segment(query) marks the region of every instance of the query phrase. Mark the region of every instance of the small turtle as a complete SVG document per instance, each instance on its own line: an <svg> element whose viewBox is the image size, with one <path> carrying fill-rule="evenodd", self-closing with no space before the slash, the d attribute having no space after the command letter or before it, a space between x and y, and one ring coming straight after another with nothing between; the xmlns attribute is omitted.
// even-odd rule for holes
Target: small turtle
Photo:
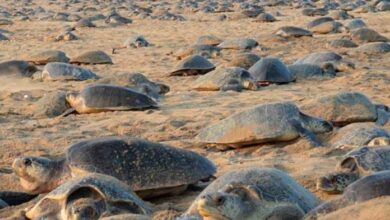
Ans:
<svg viewBox="0 0 390 220"><path fill-rule="evenodd" d="M73 179L68 181L51 191L29 210L25 214L28 219L68 219L91 220L97 220L101 217L124 213L145 214L151 214L153 209L144 202L127 186L113 177L99 174L92 174Z"/></svg>
<svg viewBox="0 0 390 220"><path fill-rule="evenodd" d="M332 146L336 148L351 147L359 146L368 145L372 142L377 138L390 138L390 133L383 128L377 126L373 123L365 122L363 123L353 123L343 127L338 130L331 139Z"/></svg>
<svg viewBox="0 0 390 220"><path fill-rule="evenodd" d="M360 43L377 42L385 42L390 41L389 39L379 34L379 33L372 29L368 28L359 28L359 29L352 31L351 36L352 40L353 40Z"/></svg>
<svg viewBox="0 0 390 220"><path fill-rule="evenodd" d="M386 170L390 170L390 146L376 147L368 147L364 146L353 150L347 153L337 165L336 167L336 171L328 174L317 179L317 189L325 192L335 194L342 193L346 187L354 182L360 178L373 174L377 172Z"/></svg>
<svg viewBox="0 0 390 220"><path fill-rule="evenodd" d="M298 64L288 65L287 67L290 72L293 76L293 78L300 80L302 79L325 78L334 77L336 76L336 72L333 65L325 63L321 66L313 64Z"/></svg>
<svg viewBox="0 0 390 220"><path fill-rule="evenodd" d="M96 27L96 25L88 19L85 19L83 18L79 20L73 25L73 29L80 28L81 28L90 27L88 28Z"/></svg>
<svg viewBox="0 0 390 220"><path fill-rule="evenodd" d="M352 20L346 25L346 28L350 31L352 31L358 29L367 27L366 23L362 20L358 18L356 18Z"/></svg>
<svg viewBox="0 0 390 220"><path fill-rule="evenodd" d="M113 48L112 50L112 54L115 54L115 51L119 49L130 48L134 48L147 47L151 44L141 35L136 35L126 39L127 40L123 43L122 47Z"/></svg>
<svg viewBox="0 0 390 220"><path fill-rule="evenodd" d="M201 76L195 81L195 85L192 87L196 90L205 91L216 91L220 90L225 91L227 90L240 91L244 89L253 90L257 90L256 84L253 78L249 72L242 68L238 67L234 67L232 68L221 68L210 72L206 74Z"/></svg>
<svg viewBox="0 0 390 220"><path fill-rule="evenodd" d="M347 11L343 10L334 10L330 12L329 16L336 20L345 20L354 18L354 16L350 15Z"/></svg>
<svg viewBox="0 0 390 220"><path fill-rule="evenodd" d="M2 201L9 206L15 206L28 202L38 196L36 195L34 195L23 192L4 191L0 191L0 208L1 206L1 201Z"/></svg>
<svg viewBox="0 0 390 220"><path fill-rule="evenodd" d="M302 111L315 116L323 118L331 122L336 125L345 125L350 123L359 122L375 122L380 125L385 125L389 118L390 114L388 109L386 106L378 104L378 105L373 104L369 98L363 94L358 92L339 92L333 94L322 96L313 100L309 101L305 104L301 106Z"/></svg>
<svg viewBox="0 0 390 220"><path fill-rule="evenodd" d="M69 31L66 31L58 35L54 38L54 41L70 41L79 39L73 32Z"/></svg>
<svg viewBox="0 0 390 220"><path fill-rule="evenodd" d="M38 193L49 192L67 180L76 177L84 176L94 172L111 175L125 183L140 196L144 198L148 198L171 193L178 193L184 191L189 184L193 184L208 178L215 173L216 169L214 165L207 159L194 152L176 148L161 144L139 139L124 140L117 137L105 137L92 139L74 144L66 150L65 157L58 160L53 160L42 157L22 157L15 159L12 166L15 174L19 176L22 185L24 189L30 192Z"/></svg>
<svg viewBox="0 0 390 220"><path fill-rule="evenodd" d="M26 59L27 61L37 65L44 65L51 62L61 62L66 63L70 60L69 59L64 52L57 50L45 50L47 51L42 51L38 53L30 55L28 55Z"/></svg>
<svg viewBox="0 0 390 220"><path fill-rule="evenodd" d="M225 146L236 148L247 145L257 144L276 141L288 141L293 140L301 136L306 139L314 146L320 146L321 144L314 133L322 133L332 131L332 124L322 119L309 116L302 113L294 103L290 102L278 102L259 105L251 109L234 114L222 120L217 123L202 129L196 138L198 142L210 145Z"/></svg>
<svg viewBox="0 0 390 220"><path fill-rule="evenodd" d="M345 61L342 56L334 52L327 51L323 51L321 52L316 52L309 54L302 58L297 60L294 64L314 64L321 65L325 63L329 63L333 64L337 72L344 71L349 71L354 69L354 64L348 61Z"/></svg>
<svg viewBox="0 0 390 220"><path fill-rule="evenodd" d="M328 10L325 8L306 8L302 10L302 14L306 16L324 16L328 14Z"/></svg>
<svg viewBox="0 0 390 220"><path fill-rule="evenodd" d="M26 61L22 60L8 60L0 62L0 76L4 76L13 75L21 77L31 77L37 70L37 68L33 65Z"/></svg>
<svg viewBox="0 0 390 220"><path fill-rule="evenodd" d="M48 80L76 80L81 81L91 79L97 79L98 77L95 73L90 70L73 65L65 63L56 62L53 62L46 64L42 72L43 73L36 74L33 76L37 79Z"/></svg>
<svg viewBox="0 0 390 220"><path fill-rule="evenodd" d="M390 171L382 171L362 178L356 181L350 185L345 189L343 194L339 198L326 202L325 202L309 212L304 219L318 219L319 216L327 214L354 204L359 203L379 197L384 196L390 196L390 187L388 187L390 184Z"/></svg>
<svg viewBox="0 0 390 220"><path fill-rule="evenodd" d="M173 76L179 76L198 75L202 75L215 69L216 67L210 62L205 58L199 55L193 55L189 57L188 57L180 62L176 67L174 71L173 71L168 75Z"/></svg>
<svg viewBox="0 0 390 220"><path fill-rule="evenodd" d="M252 75L257 82L262 83L268 84L269 83L275 83L279 84L292 82L296 80L295 79L288 69L287 67L280 59L271 57L267 57L262 59L258 61L251 67L248 70Z"/></svg>
<svg viewBox="0 0 390 220"><path fill-rule="evenodd" d="M259 45L257 41L253 39L249 38L240 38L238 39L228 40L224 41L217 46L220 48L225 49L244 50L250 50L258 46Z"/></svg>
<svg viewBox="0 0 390 220"><path fill-rule="evenodd" d="M58 91L60 92L54 92L46 94L40 99L38 100L36 104L35 103L36 108L33 114L34 116L39 118L44 117L54 117L59 116L68 110L70 107L66 100L66 93L62 91Z"/></svg>
<svg viewBox="0 0 390 220"><path fill-rule="evenodd" d="M163 95L169 92L170 90L169 86L166 85L161 83L150 81L147 77L140 73L117 73L112 77L108 78L104 78L98 81L97 83L108 84L113 84L122 86L127 87L156 99L161 95Z"/></svg>
<svg viewBox="0 0 390 220"><path fill-rule="evenodd" d="M261 59L262 58L258 55L254 53L250 53L239 53L234 55L228 64L228 66L233 67L240 67L246 69L248 69Z"/></svg>
<svg viewBox="0 0 390 220"><path fill-rule="evenodd" d="M327 46L335 48L353 48L358 47L358 45L352 41L348 39L337 39L330 41L327 45Z"/></svg>
<svg viewBox="0 0 390 220"><path fill-rule="evenodd" d="M206 35L198 37L197 41L196 39L195 45L205 45L216 46L223 42L221 39L213 35Z"/></svg>
<svg viewBox="0 0 390 220"><path fill-rule="evenodd" d="M351 51L348 52L348 54L362 54L373 55L389 53L390 51L390 44L385 42L370 42L372 43L367 43L360 46Z"/></svg>
<svg viewBox="0 0 390 220"><path fill-rule="evenodd" d="M261 13L252 21L257 22L273 22L277 21L276 19L272 14L268 13Z"/></svg>
<svg viewBox="0 0 390 220"><path fill-rule="evenodd" d="M218 47L210 45L193 45L188 47L182 48L175 52L174 55L175 56L177 60L181 60L189 56L194 55L199 55L205 58L216 58L220 56L221 56L221 51L222 49Z"/></svg>
<svg viewBox="0 0 390 220"><path fill-rule="evenodd" d="M157 108L157 103L148 96L126 87L119 86L107 84L97 84L88 86L78 93L71 92L66 94L66 99L72 108L64 116L71 113L75 111L80 114L90 113L94 113L110 111L142 110L144 109Z"/></svg>
<svg viewBox="0 0 390 220"><path fill-rule="evenodd" d="M74 64L113 64L112 60L109 55L108 55L104 52L100 50L95 50L97 51L89 51L81 54L77 56L70 59L69 63Z"/></svg>
<svg viewBox="0 0 390 220"><path fill-rule="evenodd" d="M312 35L313 35L311 31L301 28L292 26L283 26L277 30L275 34L278 36L284 37L286 38L293 37L297 37L308 36L312 37Z"/></svg>
<svg viewBox="0 0 390 220"><path fill-rule="evenodd" d="M115 11L112 11L107 17L105 20L105 23L109 24L120 25L127 24L131 24L132 22L133 21L129 18L124 17L120 15Z"/></svg>
<svg viewBox="0 0 390 220"><path fill-rule="evenodd" d="M185 214L189 216L202 216L208 219L240 219L255 220L278 219L301 219L305 213L316 207L319 203L318 198L285 173L279 170L271 168L263 168L251 167L243 169L231 171L221 176L206 188L195 200Z"/></svg>

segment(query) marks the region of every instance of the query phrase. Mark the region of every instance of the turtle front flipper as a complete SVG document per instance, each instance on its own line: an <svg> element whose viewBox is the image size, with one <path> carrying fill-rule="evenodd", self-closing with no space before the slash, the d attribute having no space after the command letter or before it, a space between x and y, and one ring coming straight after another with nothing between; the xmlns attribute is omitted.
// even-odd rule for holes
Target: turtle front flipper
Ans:
<svg viewBox="0 0 390 220"><path fill-rule="evenodd" d="M389 121L390 117L390 113L388 107L384 105L376 105L377 113L377 117L376 124L382 126L386 124Z"/></svg>
<svg viewBox="0 0 390 220"><path fill-rule="evenodd" d="M30 194L22 192L3 191L1 191L0 194L0 200L1 200L7 203L8 205L13 206L22 204L28 202L36 197L37 195Z"/></svg>
<svg viewBox="0 0 390 220"><path fill-rule="evenodd" d="M315 147L319 147L322 145L321 143L314 133L313 133L307 129L303 127L300 121L296 119L291 119L293 120L290 120L291 125L292 125L301 137L309 141L311 145Z"/></svg>
<svg viewBox="0 0 390 220"><path fill-rule="evenodd" d="M58 116L59 117L65 117L71 114L77 113L75 112L77 111L73 108L71 108L65 111L65 112Z"/></svg>
<svg viewBox="0 0 390 220"><path fill-rule="evenodd" d="M341 207L345 207L348 202L343 198L341 198L334 200L325 202L320 205L314 209L309 212L309 213L305 215L303 219L306 220L314 220L318 219L319 216L325 215L329 213L333 212L337 210Z"/></svg>
<svg viewBox="0 0 390 220"><path fill-rule="evenodd" d="M284 204L286 205L279 206L274 209L271 214L267 218L267 220L300 220L305 215L304 211L297 206L298 205L288 204Z"/></svg>

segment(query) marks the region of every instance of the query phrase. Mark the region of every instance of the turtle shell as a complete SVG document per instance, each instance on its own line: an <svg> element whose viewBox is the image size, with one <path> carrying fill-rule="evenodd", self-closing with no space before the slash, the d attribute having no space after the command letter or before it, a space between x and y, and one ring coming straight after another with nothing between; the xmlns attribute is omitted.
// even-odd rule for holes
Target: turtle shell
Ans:
<svg viewBox="0 0 390 220"><path fill-rule="evenodd" d="M356 18L352 20L345 26L350 30L353 30L365 27L367 26L363 20Z"/></svg>
<svg viewBox="0 0 390 220"><path fill-rule="evenodd" d="M333 18L329 17L319 17L321 18L317 18L311 21L307 24L307 28L311 29L312 28L321 24L328 22L333 22L334 20Z"/></svg>
<svg viewBox="0 0 390 220"><path fill-rule="evenodd" d="M235 55L234 55L230 62L228 64L229 66L236 67L240 67L246 69L248 69L261 59L262 58L258 55L254 53L240 53Z"/></svg>
<svg viewBox="0 0 390 220"><path fill-rule="evenodd" d="M47 80L79 80L79 81L98 78L98 77L95 73L90 70L73 65L65 63L55 62L50 63L46 64L42 72L42 79Z"/></svg>
<svg viewBox="0 0 390 220"><path fill-rule="evenodd" d="M81 91L78 96L83 100L85 107L98 111L103 110L136 110L140 109L153 108L157 107L157 103L155 102L148 96L129 88L114 85L104 84L99 84L97 85L92 85L88 86Z"/></svg>
<svg viewBox="0 0 390 220"><path fill-rule="evenodd" d="M23 60L6 60L8 61L4 61L0 62L0 76L7 75L13 75L21 77L30 77L34 74L33 73L37 71L37 68L33 65Z"/></svg>
<svg viewBox="0 0 390 220"><path fill-rule="evenodd" d="M61 62L66 63L70 60L69 59L64 52L56 50L47 50L34 54L33 54L27 57L26 60L33 63L38 65L42 65L46 64L50 62Z"/></svg>
<svg viewBox="0 0 390 220"><path fill-rule="evenodd" d="M112 175L130 186L133 190L138 192L145 190L173 187L184 185L192 184L209 177L215 173L216 168L210 161L196 153L189 151L172 147L158 143L155 143L140 139L133 139L126 141L117 137L104 137L80 142L73 145L67 150L66 159L72 171L77 170L85 173L94 172Z"/></svg>
<svg viewBox="0 0 390 220"><path fill-rule="evenodd" d="M348 146L362 146L366 145L375 138L380 137L389 137L390 139L390 134L387 130L377 126L373 123L369 123L365 122L366 123L353 123L339 129L331 139L330 141L334 147L337 147L345 145Z"/></svg>
<svg viewBox="0 0 390 220"><path fill-rule="evenodd" d="M223 42L221 39L213 35L206 35L202 36L198 37L198 38L195 43L195 45L206 45L215 46Z"/></svg>
<svg viewBox="0 0 390 220"><path fill-rule="evenodd" d="M353 48L358 47L358 45L352 41L348 39L336 39L331 41L327 44L330 46L336 48Z"/></svg>
<svg viewBox="0 0 390 220"><path fill-rule="evenodd" d="M379 33L372 29L368 28L360 28L352 32L351 36L352 40L353 40L360 43L375 42L385 42L389 41L389 39L379 34Z"/></svg>
<svg viewBox="0 0 390 220"><path fill-rule="evenodd" d="M100 50L95 50L97 51L89 51L81 54L75 57L71 58L69 62L71 63L82 64L113 64L112 60L109 55L108 55L104 52Z"/></svg>
<svg viewBox="0 0 390 220"><path fill-rule="evenodd" d="M140 47L146 47L150 45L150 43L141 35L136 35L126 39L126 40L123 45L125 47L131 47L135 48Z"/></svg>
<svg viewBox="0 0 390 220"><path fill-rule="evenodd" d="M96 27L96 25L88 19L81 18L83 19L78 20L74 26L75 28L86 27Z"/></svg>
<svg viewBox="0 0 390 220"><path fill-rule="evenodd" d="M282 83L286 83L291 82L295 80L293 76L290 72L287 67L282 61L277 58L273 58L267 57L269 58L264 58L255 63L253 66L248 69L248 70L252 75L256 81L261 82Z"/></svg>
<svg viewBox="0 0 390 220"><path fill-rule="evenodd" d="M324 119L332 122L337 125L344 125L355 122L359 122L376 121L377 115L376 107L371 101L368 97L361 93L355 92L341 92L332 94L320 97L316 99L309 101L305 104L301 106L301 110L307 113Z"/></svg>
<svg viewBox="0 0 390 220"><path fill-rule="evenodd" d="M320 202L318 198L298 183L291 177L278 169L268 168L249 167L244 169L229 171L217 179L204 190L200 194L186 212L186 214L198 214L197 207L197 201L203 196L207 194L217 192L230 184L238 183L243 184L254 185L260 190L261 196L264 200L271 201L296 203L305 213L317 206Z"/></svg>
<svg viewBox="0 0 390 220"><path fill-rule="evenodd" d="M307 64L294 64L288 66L288 69L293 76L298 79L304 79L316 77L324 77L324 73L322 69L319 65Z"/></svg>
<svg viewBox="0 0 390 220"><path fill-rule="evenodd" d="M283 26L276 31L276 35L278 35L284 37L298 37L307 36L311 36L313 35L311 31L302 28L291 26Z"/></svg>
<svg viewBox="0 0 390 220"><path fill-rule="evenodd" d="M188 57L180 62L177 66L174 71L170 73L171 76L184 75L188 75L205 74L215 69L215 66L205 58L199 55L193 55L189 57Z"/></svg>
<svg viewBox="0 0 390 220"><path fill-rule="evenodd" d="M354 49L352 53L362 53L371 55L378 54L382 54L390 52L390 44L385 42L372 42L360 46Z"/></svg>
<svg viewBox="0 0 390 220"><path fill-rule="evenodd" d="M218 45L219 48L226 49L246 50L249 50L259 45L257 41L253 39L249 38L241 38L237 39L229 40L224 41Z"/></svg>
<svg viewBox="0 0 390 220"><path fill-rule="evenodd" d="M287 122L291 119L295 118L300 120L300 113L298 108L293 102L277 102L267 104L259 105L251 109L234 114L222 120L217 123L202 129L196 138L199 142L209 144L216 144L234 146L242 146L252 144L262 143L276 140L285 141L294 139L299 136L296 130Z"/></svg>
<svg viewBox="0 0 390 220"><path fill-rule="evenodd" d="M83 188L89 188L98 193L103 198L108 209L115 206L117 204L123 205L125 202L129 208L139 213L136 214L150 214L153 210L144 202L127 186L115 178L106 175L96 174L97 173L89 175L79 178L75 178L68 181L58 187L49 193L43 198L33 207L26 213L26 216L31 219L38 219L42 214L59 212L57 213L59 214L66 204L69 197L74 193ZM51 210L56 209L58 210Z"/></svg>
<svg viewBox="0 0 390 220"><path fill-rule="evenodd" d="M272 14L268 13L261 13L253 20L256 22L272 22L276 21L275 17Z"/></svg>
<svg viewBox="0 0 390 220"><path fill-rule="evenodd" d="M294 64L314 64L321 65L322 63L329 62L340 61L342 60L342 56L334 52L330 52L326 51L324 52L316 52L309 54L302 58L297 60Z"/></svg>

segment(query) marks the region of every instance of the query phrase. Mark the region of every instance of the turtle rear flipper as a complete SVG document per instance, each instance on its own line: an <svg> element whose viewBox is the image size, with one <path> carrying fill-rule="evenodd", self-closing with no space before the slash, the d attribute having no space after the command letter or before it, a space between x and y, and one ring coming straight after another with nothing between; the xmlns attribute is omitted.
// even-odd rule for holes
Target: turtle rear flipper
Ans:
<svg viewBox="0 0 390 220"><path fill-rule="evenodd" d="M377 113L377 119L376 124L382 126L386 124L389 121L390 117L390 113L387 106L383 105L376 105Z"/></svg>
<svg viewBox="0 0 390 220"><path fill-rule="evenodd" d="M71 108L65 111L65 112L58 116L59 117L65 117L71 114L77 113L75 109L73 108Z"/></svg>
<svg viewBox="0 0 390 220"><path fill-rule="evenodd" d="M321 142L318 139L315 134L310 131L302 126L301 122L296 119L291 119L293 120L290 120L291 125L294 127L301 137L309 141L311 145L315 147L319 147L321 146Z"/></svg>

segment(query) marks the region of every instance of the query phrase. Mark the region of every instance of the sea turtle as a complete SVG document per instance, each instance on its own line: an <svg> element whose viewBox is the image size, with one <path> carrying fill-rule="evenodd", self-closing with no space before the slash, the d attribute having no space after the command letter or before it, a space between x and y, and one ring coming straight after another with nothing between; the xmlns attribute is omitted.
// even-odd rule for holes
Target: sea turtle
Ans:
<svg viewBox="0 0 390 220"><path fill-rule="evenodd" d="M364 28L355 29L357 30L352 31L351 36L352 40L353 40L359 43L378 42L385 42L390 41L389 39L384 36L380 35L379 33L372 29L362 27Z"/></svg>
<svg viewBox="0 0 390 220"><path fill-rule="evenodd" d="M112 49L112 54L115 54L115 51L119 49L130 48L134 48L147 47L151 44L141 35L136 35L126 39L126 40L121 47L117 47Z"/></svg>
<svg viewBox="0 0 390 220"><path fill-rule="evenodd" d="M301 219L304 214L308 212L319 204L319 200L313 194L298 183L291 177L285 173L277 169L272 168L250 167L244 169L229 171L217 179L212 183L197 197L193 203L185 213L188 216L202 216L206 219L240 219L255 220L278 219Z"/></svg>
<svg viewBox="0 0 390 220"><path fill-rule="evenodd" d="M367 43L362 45L358 47L353 50L346 52L351 55L356 54L364 54L371 55L384 54L390 52L390 44L386 42L370 42L372 43Z"/></svg>
<svg viewBox="0 0 390 220"><path fill-rule="evenodd" d="M112 11L107 17L105 20L105 23L109 24L120 25L127 24L131 24L132 22L133 21L129 18L124 17L119 14L115 11Z"/></svg>
<svg viewBox="0 0 390 220"><path fill-rule="evenodd" d="M378 126L371 122L365 122L361 123L353 123L343 127L338 130L334 133L333 137L329 140L333 147L337 148L350 147L354 147L359 146L368 145L377 138L390 138L390 133L385 129Z"/></svg>
<svg viewBox="0 0 390 220"><path fill-rule="evenodd" d="M374 147L368 147L364 146L353 150L347 153L337 165L336 167L336 171L328 174L317 179L317 189L329 193L342 193L346 187L360 178L381 171L386 170L390 170L390 146Z"/></svg>
<svg viewBox="0 0 390 220"><path fill-rule="evenodd" d="M336 20L345 20L354 18L354 16L350 15L347 11L343 10L332 10L329 14L329 16Z"/></svg>
<svg viewBox="0 0 390 220"><path fill-rule="evenodd" d="M248 70L252 75L255 80L260 83L264 83L266 84L271 83L275 83L279 84L284 83L288 83L296 80L295 79L294 77L290 72L287 67L280 59L271 57L266 57L258 61L251 67Z"/></svg>
<svg viewBox="0 0 390 220"><path fill-rule="evenodd" d="M316 25L310 27L309 29L312 33L319 34L338 33L343 31L343 27L342 24L333 20L333 21L320 22Z"/></svg>
<svg viewBox="0 0 390 220"><path fill-rule="evenodd" d="M313 35L311 31L301 28L293 26L282 26L284 27L280 27L275 33L277 36L286 37L284 38L295 37L309 36L311 37Z"/></svg>
<svg viewBox="0 0 390 220"><path fill-rule="evenodd" d="M88 28L96 27L96 25L88 19L85 19L83 18L79 20L73 25L73 29L79 28L90 27Z"/></svg>
<svg viewBox="0 0 390 220"><path fill-rule="evenodd" d="M70 41L79 39L73 32L69 31L66 31L60 34L53 38L55 39L52 40L57 41Z"/></svg>
<svg viewBox="0 0 390 220"><path fill-rule="evenodd" d="M112 76L113 77L105 78L100 79L102 80L97 81L97 83L106 84L111 84L118 85L130 88L139 92L147 95L153 98L158 99L159 96L167 93L170 91L170 87L167 85L149 80L147 77L140 73L117 73Z"/></svg>
<svg viewBox="0 0 390 220"><path fill-rule="evenodd" d="M224 41L221 40L221 39L213 35L205 35L198 37L195 43L195 45L205 45L216 46Z"/></svg>
<svg viewBox="0 0 390 220"><path fill-rule="evenodd" d="M350 31L351 31L362 28L367 27L366 23L361 19L360 18L356 18L352 20L346 25L346 28Z"/></svg>
<svg viewBox="0 0 390 220"><path fill-rule="evenodd" d="M222 120L217 123L202 129L196 137L198 142L210 145L225 146L236 148L247 145L278 141L288 141L293 140L301 136L309 141L313 146L320 146L321 144L314 133L322 133L332 131L333 127L330 123L322 119L313 117L303 114L295 104L291 102L277 102L259 105L252 108L232 115Z"/></svg>
<svg viewBox="0 0 390 220"><path fill-rule="evenodd" d="M69 62L69 63L74 64L113 64L112 60L109 55L108 55L104 52L100 50L95 50L97 51L89 51L81 54L75 57L72 57Z"/></svg>
<svg viewBox="0 0 390 220"><path fill-rule="evenodd" d="M66 63L70 60L69 59L63 51L55 50L46 50L37 53L26 56L26 59L27 61L37 65L44 65L51 62L61 62Z"/></svg>
<svg viewBox="0 0 390 220"><path fill-rule="evenodd" d="M70 64L57 62L52 62L47 64L46 64L42 72L37 74L34 74L34 78L44 80L76 80L81 81L91 79L97 79L98 77L95 73L88 69L87 69Z"/></svg>
<svg viewBox="0 0 390 220"><path fill-rule="evenodd" d="M352 41L348 39L337 39L333 40L329 42L328 42L327 46L329 47L338 48L354 48L358 47L358 45Z"/></svg>
<svg viewBox="0 0 390 220"><path fill-rule="evenodd" d="M107 84L98 84L94 85L90 85L81 90L79 93L73 92L67 93L66 99L72 108L64 116L71 113L75 111L80 114L90 113L94 113L110 111L142 110L144 109L157 108L157 103L148 96L126 87L119 86Z"/></svg>
<svg viewBox="0 0 390 220"><path fill-rule="evenodd" d="M334 19L330 17L319 17L321 18L317 18L313 20L308 23L307 23L306 27L309 28L309 29L319 25L323 23L330 22L334 21Z"/></svg>
<svg viewBox="0 0 390 220"><path fill-rule="evenodd" d="M231 67L240 67L246 69L248 69L261 59L262 58L258 55L254 53L248 52L244 53L242 53L234 54L227 65Z"/></svg>
<svg viewBox="0 0 390 220"><path fill-rule="evenodd" d="M8 206L15 206L28 202L36 197L38 195L34 195L23 192L7 191L0 191L0 208L1 206L1 201Z"/></svg>
<svg viewBox="0 0 390 220"><path fill-rule="evenodd" d="M323 118L331 122L336 125L345 125L350 123L359 122L370 122L376 121L377 124L382 125L386 124L390 116L390 113L388 107L381 104L373 104L369 98L363 94L358 92L339 92L319 97L309 101L301 106L302 111L311 115Z"/></svg>
<svg viewBox="0 0 390 220"><path fill-rule="evenodd" d="M128 185L140 196L144 198L148 198L165 194L183 192L189 184L193 184L208 178L215 173L216 169L212 162L196 153L162 144L139 139L124 140L118 137L104 137L82 141L71 146L67 149L64 157L57 160L53 160L42 157L24 157L16 158L12 166L15 174L19 176L22 185L24 189L30 192L38 193L49 192L62 183L67 180L79 176L85 176L92 172L100 173L114 176Z"/></svg>
<svg viewBox="0 0 390 220"><path fill-rule="evenodd" d="M244 50L250 50L258 46L259 45L257 41L253 39L249 38L237 38L239 39L226 40L219 44L218 47L223 49L227 49Z"/></svg>
<svg viewBox="0 0 390 220"><path fill-rule="evenodd" d="M113 177L105 175L93 173L85 176L69 180L59 186L49 193L30 209L25 214L28 219L64 219L97 220L101 217L124 213L145 214L152 214L152 208L138 197L129 187Z"/></svg>
<svg viewBox="0 0 390 220"><path fill-rule="evenodd" d="M0 62L0 76L7 76L12 75L22 77L31 77L37 70L37 69L34 65L27 62L28 61L20 60L8 60Z"/></svg>
<svg viewBox="0 0 390 220"><path fill-rule="evenodd" d="M342 56L334 52L328 51L323 51L321 52L315 52L307 55L302 58L298 59L294 64L314 64L321 65L325 63L329 63L333 64L337 72L344 71L350 71L354 69L355 68L354 64L348 61L344 60Z"/></svg>
<svg viewBox="0 0 390 220"><path fill-rule="evenodd" d="M180 62L176 67L174 71L173 71L168 75L173 76L179 76L198 75L202 75L215 69L216 67L210 62L205 58L199 55L193 55L189 57L188 57Z"/></svg>
<svg viewBox="0 0 390 220"><path fill-rule="evenodd" d="M222 49L218 47L210 45L202 45L196 44L186 47L182 48L174 52L174 56L175 56L177 60L181 60L189 56L194 55L199 55L205 58L216 58L220 56L221 56L221 51Z"/></svg>
<svg viewBox="0 0 390 220"><path fill-rule="evenodd" d="M377 5L376 3L375 9L378 11L390 11L390 2L386 1L383 1L379 2Z"/></svg>
<svg viewBox="0 0 390 220"><path fill-rule="evenodd" d="M276 20L276 19L272 14L268 13L261 13L252 21L257 22L275 22Z"/></svg>
<svg viewBox="0 0 390 220"><path fill-rule="evenodd" d="M37 101L35 105L36 108L33 113L34 116L39 118L44 117L54 117L59 116L68 110L70 107L66 100L66 92L62 91L57 91L59 92L54 92L45 94L42 98Z"/></svg>
<svg viewBox="0 0 390 220"><path fill-rule="evenodd" d="M301 80L301 79L326 78L335 77L336 73L333 65L325 63L321 66L314 64L296 64L288 65L287 67L290 72L293 76L294 79Z"/></svg>
<svg viewBox="0 0 390 220"><path fill-rule="evenodd" d="M231 68L220 68L201 76L195 81L195 85L192 87L196 90L205 91L216 91L220 90L225 91L227 90L240 91L244 89L253 90L257 90L256 83L250 73L244 69L239 67L235 67Z"/></svg>
<svg viewBox="0 0 390 220"><path fill-rule="evenodd" d="M328 10L325 8L305 8L302 10L302 14L306 16L324 16L328 14Z"/></svg>
<svg viewBox="0 0 390 220"><path fill-rule="evenodd" d="M347 187L342 195L336 199L329 201L325 202L312 210L306 215L304 219L309 220L313 219L318 219L319 216L327 214L348 206L354 204L359 203L379 197L384 196L390 196L390 187L388 187L390 184L390 171L381 171L368 176L362 178L356 181Z"/></svg>

